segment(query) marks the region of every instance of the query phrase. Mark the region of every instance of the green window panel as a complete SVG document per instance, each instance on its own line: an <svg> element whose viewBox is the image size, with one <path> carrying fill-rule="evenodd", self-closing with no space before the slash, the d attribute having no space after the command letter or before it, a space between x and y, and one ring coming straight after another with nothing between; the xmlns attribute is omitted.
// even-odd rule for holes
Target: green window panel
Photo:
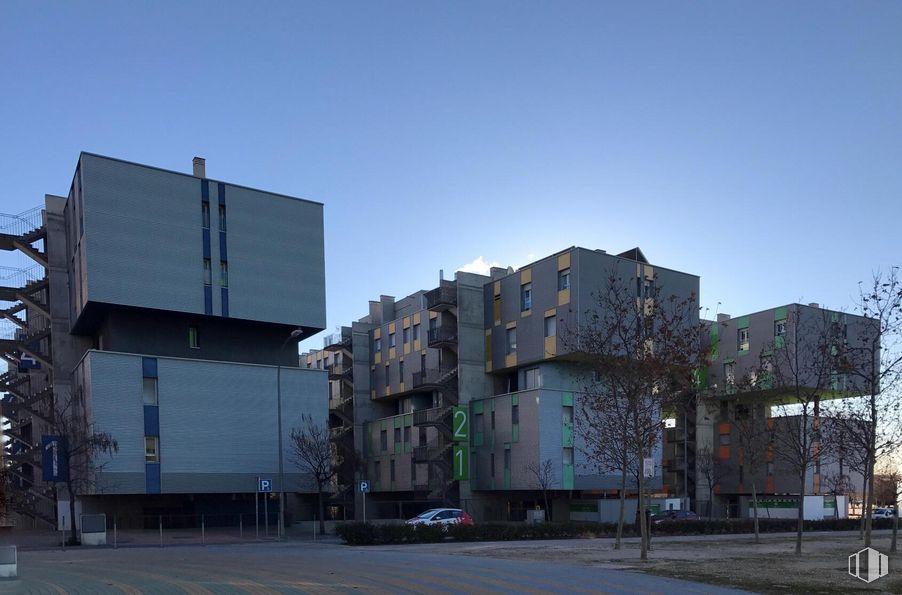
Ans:
<svg viewBox="0 0 902 595"><path fill-rule="evenodd" d="M785 337L781 336L777 336L774 340L774 347L778 349L783 348L785 345Z"/></svg>
<svg viewBox="0 0 902 595"><path fill-rule="evenodd" d="M412 426L412 414L408 414L404 416L404 426Z"/></svg>
<svg viewBox="0 0 902 595"><path fill-rule="evenodd" d="M404 451L407 453L411 453L412 451L412 444L411 442L408 442L404 443Z"/></svg>
<svg viewBox="0 0 902 595"><path fill-rule="evenodd" d="M511 396L511 402L512 406L514 405L518 405L519 403L519 395L515 394Z"/></svg>
<svg viewBox="0 0 902 595"><path fill-rule="evenodd" d="M385 419L381 420L381 428L382 430L386 430L387 428L387 421L388 420Z"/></svg>
<svg viewBox="0 0 902 595"><path fill-rule="evenodd" d="M562 443L563 447L573 447L573 432L574 428L572 422L565 422L563 425Z"/></svg>
<svg viewBox="0 0 902 595"><path fill-rule="evenodd" d="M401 442L398 442L394 443L394 453L397 454L401 454L402 450L402 444Z"/></svg>
<svg viewBox="0 0 902 595"><path fill-rule="evenodd" d="M787 318L787 307L781 307L774 310L774 321L782 320Z"/></svg>
<svg viewBox="0 0 902 595"><path fill-rule="evenodd" d="M505 468L504 473L504 489L511 489L511 470Z"/></svg>
<svg viewBox="0 0 902 595"><path fill-rule="evenodd" d="M403 417L399 416L394 418L394 428L398 428L402 427L403 423Z"/></svg>
<svg viewBox="0 0 902 595"><path fill-rule="evenodd" d="M512 442L518 442L519 440L519 424L513 424L512 427Z"/></svg>
<svg viewBox="0 0 902 595"><path fill-rule="evenodd" d="M574 401L574 397L572 392L564 392L562 395L562 406L573 406Z"/></svg>
<svg viewBox="0 0 902 595"><path fill-rule="evenodd" d="M484 437L482 432L475 432L474 435L474 440L473 442L474 446L483 446L484 444Z"/></svg>
<svg viewBox="0 0 902 595"><path fill-rule="evenodd" d="M737 319L737 327L738 329L747 328L749 327L749 320L748 316L744 316Z"/></svg>
<svg viewBox="0 0 902 595"><path fill-rule="evenodd" d="M481 400L471 401L471 407L473 415L483 413L484 409L484 402Z"/></svg>
<svg viewBox="0 0 902 595"><path fill-rule="evenodd" d="M574 466L571 464L564 464L563 466L562 489L574 489Z"/></svg>

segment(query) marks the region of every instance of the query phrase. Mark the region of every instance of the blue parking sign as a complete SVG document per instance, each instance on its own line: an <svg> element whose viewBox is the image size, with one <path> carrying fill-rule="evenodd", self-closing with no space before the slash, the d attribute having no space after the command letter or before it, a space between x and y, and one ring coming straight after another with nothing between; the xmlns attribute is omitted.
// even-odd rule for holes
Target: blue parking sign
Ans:
<svg viewBox="0 0 902 595"><path fill-rule="evenodd" d="M258 492L268 493L273 491L273 485L271 479L259 479Z"/></svg>

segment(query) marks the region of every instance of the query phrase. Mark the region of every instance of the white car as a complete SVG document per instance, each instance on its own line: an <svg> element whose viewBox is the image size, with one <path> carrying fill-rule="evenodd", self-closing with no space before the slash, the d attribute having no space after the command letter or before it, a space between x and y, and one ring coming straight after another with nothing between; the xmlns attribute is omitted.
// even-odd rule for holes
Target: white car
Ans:
<svg viewBox="0 0 902 595"><path fill-rule="evenodd" d="M878 508L873 511L872 515L872 519L890 519L894 517L894 510L891 508Z"/></svg>
<svg viewBox="0 0 902 595"><path fill-rule="evenodd" d="M407 524L414 525L446 525L455 524L474 525L473 518L467 513L461 509L443 508L437 508L428 510L413 518L406 521Z"/></svg>

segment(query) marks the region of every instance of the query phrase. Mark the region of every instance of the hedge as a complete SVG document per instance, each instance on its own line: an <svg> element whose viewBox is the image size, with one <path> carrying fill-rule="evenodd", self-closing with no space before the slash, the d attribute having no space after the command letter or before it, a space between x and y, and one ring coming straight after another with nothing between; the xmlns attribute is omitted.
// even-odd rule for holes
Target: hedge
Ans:
<svg viewBox="0 0 902 595"><path fill-rule="evenodd" d="M616 523L579 522L522 524L482 523L474 525L437 525L375 524L359 522L340 523L335 530L347 545L374 545L416 543L432 543L446 540L463 541L499 541L614 537L616 533ZM754 533L754 523L752 519L719 519L660 523L652 527L652 535L689 535ZM805 532L857 530L861 521L857 519L827 519L820 521L804 521ZM759 528L761 533L788 532L795 531L797 521L793 519L759 519ZM873 521L873 529L892 529L892 519L878 519ZM624 528L624 536L637 536L637 529L632 525L626 524Z"/></svg>

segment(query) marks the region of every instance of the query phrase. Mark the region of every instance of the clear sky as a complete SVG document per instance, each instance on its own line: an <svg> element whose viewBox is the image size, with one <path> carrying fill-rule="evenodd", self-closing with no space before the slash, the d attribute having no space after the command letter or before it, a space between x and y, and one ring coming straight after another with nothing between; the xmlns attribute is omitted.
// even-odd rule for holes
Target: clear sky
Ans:
<svg viewBox="0 0 902 595"><path fill-rule="evenodd" d="M66 193L79 151L84 150L187 172L193 155L205 156L210 177L324 202L329 328L362 316L379 293L401 296L437 285L439 268L447 273L476 260L518 266L573 244L617 252L639 245L653 263L701 275L703 306L737 315L798 300L844 307L873 268L902 263L902 1L607 2L155 2L0 2L0 212L17 213L42 203L44 193Z"/></svg>

